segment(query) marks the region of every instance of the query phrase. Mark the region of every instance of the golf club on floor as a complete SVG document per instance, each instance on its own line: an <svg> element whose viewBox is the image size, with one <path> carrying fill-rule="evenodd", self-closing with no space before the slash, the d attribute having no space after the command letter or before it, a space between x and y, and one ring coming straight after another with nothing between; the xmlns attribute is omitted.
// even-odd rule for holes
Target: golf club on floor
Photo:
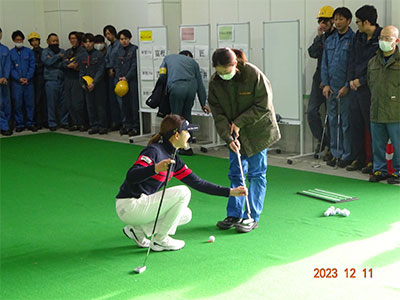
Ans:
<svg viewBox="0 0 400 300"><path fill-rule="evenodd" d="M236 152L241 175L241 179L244 187L246 187L246 183L242 166L240 151L238 151ZM251 211L249 203L248 197L246 194L245 199L247 208L247 212L248 220L245 221L250 223L254 221L251 217ZM233 131L232 136L235 140L237 139L235 134Z"/></svg>
<svg viewBox="0 0 400 300"><path fill-rule="evenodd" d="M143 273L146 269L146 262L149 255L150 249L150 245L152 244L155 231L159 216L163 200L168 182L169 177L172 167L173 163L171 163L168 168L166 179L162 193L161 197L160 202L156 216L150 240L150 244L147 250L146 256L144 260L143 266L138 267L134 269L134 272L138 274ZM178 150L179 149L175 149L173 154L172 156L172 160L175 160L176 154Z"/></svg>

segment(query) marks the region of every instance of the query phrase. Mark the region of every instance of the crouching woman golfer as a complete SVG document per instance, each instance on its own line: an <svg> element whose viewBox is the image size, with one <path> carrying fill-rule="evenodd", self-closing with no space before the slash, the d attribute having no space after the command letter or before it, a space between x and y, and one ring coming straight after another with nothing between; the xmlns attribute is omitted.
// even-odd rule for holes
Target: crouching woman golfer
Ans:
<svg viewBox="0 0 400 300"><path fill-rule="evenodd" d="M182 117L172 114L167 116L162 120L159 133L150 139L147 146L140 154L137 160L129 170L117 196L116 203L116 210L119 217L126 225L123 230L126 236L135 241L139 247L151 247L152 251L178 250L186 246L184 241L171 238L170 235L174 235L178 226L188 223L191 219L192 214L188 206L191 195L189 188L183 185L171 187L166 189L152 243L147 237L151 236L162 193L161 188L165 182L169 165L173 163L169 179L173 176L192 188L208 194L228 197L233 196L243 196L247 194L246 188L242 186L235 188L223 187L203 180L193 173L177 155L174 162L171 157L175 150L187 147L187 142L190 136L188 131L194 128Z"/></svg>

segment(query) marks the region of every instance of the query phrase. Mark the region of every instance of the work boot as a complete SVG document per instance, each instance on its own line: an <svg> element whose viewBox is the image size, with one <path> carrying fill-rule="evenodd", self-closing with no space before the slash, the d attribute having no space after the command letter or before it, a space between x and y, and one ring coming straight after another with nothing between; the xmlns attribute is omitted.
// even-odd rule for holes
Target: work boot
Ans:
<svg viewBox="0 0 400 300"><path fill-rule="evenodd" d="M218 221L216 225L221 229L224 230L229 229L236 225L241 224L239 223L243 220L240 218L231 217L227 217L222 221Z"/></svg>
<svg viewBox="0 0 400 300"><path fill-rule="evenodd" d="M351 164L352 165L347 166L346 169L348 171L353 171L360 170L364 167L364 163L362 163L362 162L358 160L354 160Z"/></svg>
<svg viewBox="0 0 400 300"><path fill-rule="evenodd" d="M242 233L247 233L258 227L258 222L257 222L252 219L245 219L239 224L235 225L235 228L237 232Z"/></svg>
<svg viewBox="0 0 400 300"><path fill-rule="evenodd" d="M368 166L363 167L361 170L362 173L365 174L372 174L373 167L373 163L371 162L370 162L366 165Z"/></svg>
<svg viewBox="0 0 400 300"><path fill-rule="evenodd" d="M330 150L328 149L323 159L323 160L327 162L333 159L333 156Z"/></svg>
<svg viewBox="0 0 400 300"><path fill-rule="evenodd" d="M387 177L388 176L384 174L380 171L375 171L371 176L370 174L369 182L379 182L386 179Z"/></svg>
<svg viewBox="0 0 400 300"><path fill-rule="evenodd" d="M338 167L343 168L344 168L351 164L351 161L350 160L346 160L340 159L338 162Z"/></svg>
<svg viewBox="0 0 400 300"><path fill-rule="evenodd" d="M333 167L337 166L336 165L337 160L334 156L331 160L327 161L327 165Z"/></svg>
<svg viewBox="0 0 400 300"><path fill-rule="evenodd" d="M390 176L387 180L388 183L391 184L400 184L400 178L399 173L394 173L390 175Z"/></svg>
<svg viewBox="0 0 400 300"><path fill-rule="evenodd" d="M99 133L99 130L94 128L92 128L88 130L88 134L91 135Z"/></svg>
<svg viewBox="0 0 400 300"><path fill-rule="evenodd" d="M138 246L142 248L148 248L150 245L150 240L146 238L146 237L142 230L139 228L128 225L126 225L123 229L123 233L129 238L135 241Z"/></svg>
<svg viewBox="0 0 400 300"><path fill-rule="evenodd" d="M172 250L174 251L182 249L185 245L185 243L183 240L179 240L171 238L172 237L167 236L161 240L159 240L156 236L150 246L150 248L154 251L160 252L158 251Z"/></svg>

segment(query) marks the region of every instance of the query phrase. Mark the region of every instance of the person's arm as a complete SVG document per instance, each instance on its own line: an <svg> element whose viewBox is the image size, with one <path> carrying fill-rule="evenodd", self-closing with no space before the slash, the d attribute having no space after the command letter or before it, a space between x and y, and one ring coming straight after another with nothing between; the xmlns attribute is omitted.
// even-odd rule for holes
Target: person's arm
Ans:
<svg viewBox="0 0 400 300"><path fill-rule="evenodd" d="M202 77L200 72L200 68L197 62L195 62L195 75L197 82L198 88L197 92L199 100L200 103L202 107L206 105L206 91L203 82Z"/></svg>
<svg viewBox="0 0 400 300"><path fill-rule="evenodd" d="M219 102L214 90L215 87L213 85L211 81L209 87L208 104L210 105L211 111L213 116L217 131L221 138L229 145L233 140L233 139L230 132L230 122L227 117Z"/></svg>
<svg viewBox="0 0 400 300"><path fill-rule="evenodd" d="M45 66L50 67L55 67L57 68L59 64L60 59L61 61L61 56L58 54L54 54L56 55L51 56L49 52L45 50L43 50L42 54L41 59Z"/></svg>
<svg viewBox="0 0 400 300"><path fill-rule="evenodd" d="M355 42L357 35L355 35L351 42L349 46L350 50L349 57L347 73L347 82L350 82L357 78L355 78L355 67L356 51Z"/></svg>
<svg viewBox="0 0 400 300"><path fill-rule="evenodd" d="M11 59L9 51L8 53L5 64L3 72L4 72L3 75L7 80L9 79L11 72Z"/></svg>
<svg viewBox="0 0 400 300"><path fill-rule="evenodd" d="M240 114L233 122L237 127L241 128L245 126L254 124L264 117L271 111L267 108L271 106L269 102L272 101L271 96L271 92L268 81L264 75L260 73L257 77L257 82L255 83L254 96L254 101L252 106L248 109Z"/></svg>
<svg viewBox="0 0 400 300"><path fill-rule="evenodd" d="M15 66L15 65L11 58L11 56L10 54L11 64L11 76L14 80L19 81L20 77L21 78L19 73L16 67ZM11 50L10 53L11 54Z"/></svg>
<svg viewBox="0 0 400 300"><path fill-rule="evenodd" d="M31 81L34 76L35 70L35 57L33 51L29 49L29 68L27 73L27 77L28 81Z"/></svg>
<svg viewBox="0 0 400 300"><path fill-rule="evenodd" d="M220 186L209 182L202 179L195 174L185 165L178 170L178 171L174 173L174 177L181 181L192 188L204 193L212 195L223 196L228 197L230 193L230 188Z"/></svg>
<svg viewBox="0 0 400 300"><path fill-rule="evenodd" d="M95 75L93 83L94 83L95 86L103 77L104 75L105 62L104 57L99 51L98 60L99 67Z"/></svg>
<svg viewBox="0 0 400 300"><path fill-rule="evenodd" d="M322 56L323 50L323 35L319 36L318 34L314 39L312 44L308 49L308 53L311 58L317 59Z"/></svg>
<svg viewBox="0 0 400 300"><path fill-rule="evenodd" d="M132 80L136 78L137 78L137 47L132 47L131 52L132 50L132 56L130 68L126 75L125 76L128 81Z"/></svg>
<svg viewBox="0 0 400 300"><path fill-rule="evenodd" d="M152 155L150 153L142 152L132 167L128 170L126 178L127 181L132 184L137 184L145 181L156 174L155 167L154 158L150 156Z"/></svg>
<svg viewBox="0 0 400 300"><path fill-rule="evenodd" d="M323 86L328 86L329 84L328 66L327 50L324 47L321 63L321 81Z"/></svg>

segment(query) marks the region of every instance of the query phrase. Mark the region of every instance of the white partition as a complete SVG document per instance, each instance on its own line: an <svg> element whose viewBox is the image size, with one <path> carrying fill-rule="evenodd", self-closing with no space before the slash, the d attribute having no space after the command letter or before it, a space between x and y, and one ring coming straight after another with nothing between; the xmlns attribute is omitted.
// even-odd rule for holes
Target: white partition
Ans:
<svg viewBox="0 0 400 300"><path fill-rule="evenodd" d="M167 31L166 26L156 26L154 27L139 27L138 30L138 71L139 93L139 106L141 112L157 112L157 109L153 109L147 106L145 102L150 95L159 76L159 69L164 57L167 55Z"/></svg>
<svg viewBox="0 0 400 300"><path fill-rule="evenodd" d="M289 158L288 163L292 162L291 158L296 158L304 155L304 122L303 107L302 103L303 99L302 82L300 36L300 24L299 20L289 20L285 21L278 21L264 22L263 26L264 32L264 73L269 79L271 83L273 94L273 100L276 113L281 116L281 124L300 125L300 134L299 138L300 146L300 155Z"/></svg>
<svg viewBox="0 0 400 300"><path fill-rule="evenodd" d="M229 48L235 48L243 51L250 62L250 55L251 51L250 44L250 23L248 22L246 23L231 23L217 24L217 47L220 48L228 47Z"/></svg>
<svg viewBox="0 0 400 300"><path fill-rule="evenodd" d="M300 57L299 20L293 21L286 21L264 22L264 72L271 82L274 98L274 105L276 113L280 114L283 119L288 122L298 124L301 118L301 104L302 100L301 85L301 78Z"/></svg>
<svg viewBox="0 0 400 300"><path fill-rule="evenodd" d="M205 87L208 95L208 88L210 76L210 35L210 24L204 25L180 25L180 51L185 50L189 50L193 54L194 58L198 63L200 67L200 71L203 79L203 83ZM205 115L202 109L197 96L196 97L192 112L193 115Z"/></svg>

